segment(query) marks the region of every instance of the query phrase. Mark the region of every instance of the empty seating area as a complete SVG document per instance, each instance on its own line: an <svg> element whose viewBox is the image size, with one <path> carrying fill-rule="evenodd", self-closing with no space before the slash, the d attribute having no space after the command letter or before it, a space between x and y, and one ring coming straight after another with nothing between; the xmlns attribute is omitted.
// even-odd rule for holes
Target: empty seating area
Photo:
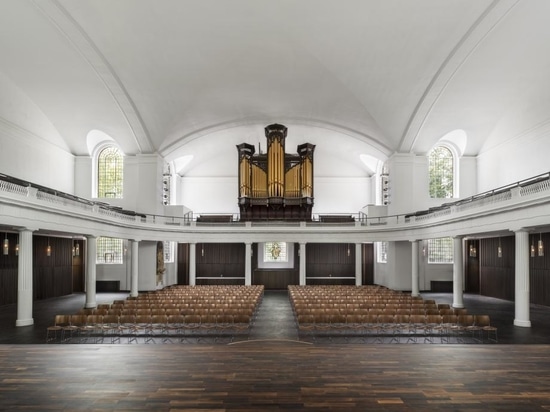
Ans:
<svg viewBox="0 0 550 412"><path fill-rule="evenodd" d="M217 286L172 286L162 290L140 294L136 297L115 301L111 304L101 304L92 309L82 309L77 313L70 315L56 315L53 324L47 328L46 343L179 343L190 342L247 339L249 331L264 292L264 286Z"/></svg>
<svg viewBox="0 0 550 412"><path fill-rule="evenodd" d="M324 338L331 340L357 340L369 343L497 343L497 328L491 325L489 316L469 314L466 309L452 309L449 304L438 304L433 300L428 300L379 286L288 286L289 295L295 318L300 339L315 341Z"/></svg>

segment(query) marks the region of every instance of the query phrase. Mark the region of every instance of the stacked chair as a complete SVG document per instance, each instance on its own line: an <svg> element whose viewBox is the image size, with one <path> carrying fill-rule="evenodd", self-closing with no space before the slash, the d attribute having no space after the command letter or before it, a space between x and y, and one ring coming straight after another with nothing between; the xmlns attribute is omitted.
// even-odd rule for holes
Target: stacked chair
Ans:
<svg viewBox="0 0 550 412"><path fill-rule="evenodd" d="M380 286L309 286L288 286L289 295L295 318L300 339L313 340L324 338L331 340L338 338L348 341L354 339L370 343L480 343L497 342L497 328L491 325L489 315L476 315L468 314L466 309L453 309L447 304L438 304L433 300L424 299Z"/></svg>
<svg viewBox="0 0 550 412"><path fill-rule="evenodd" d="M138 297L115 301L111 304L104 304L92 309L81 309L76 315L55 315L54 324L48 327L46 339L47 343L174 343L228 340L247 339L259 305L263 297L264 287L260 286L212 285L214 286L173 286L157 291L139 294Z"/></svg>

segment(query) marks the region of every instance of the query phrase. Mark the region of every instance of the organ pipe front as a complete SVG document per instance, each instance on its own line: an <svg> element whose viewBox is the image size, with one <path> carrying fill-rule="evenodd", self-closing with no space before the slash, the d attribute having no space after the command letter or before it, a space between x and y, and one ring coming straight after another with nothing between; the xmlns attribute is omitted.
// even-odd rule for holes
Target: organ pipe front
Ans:
<svg viewBox="0 0 550 412"><path fill-rule="evenodd" d="M244 143L237 146L239 157L239 171L238 175L239 183L239 202L241 221L274 219L281 220L311 220L311 213L313 205L313 156L315 145L305 143L298 146L298 154L285 154L285 142L287 134L287 128L279 124L273 124L265 127L265 136L267 140L267 154L261 153L255 154L254 146Z"/></svg>

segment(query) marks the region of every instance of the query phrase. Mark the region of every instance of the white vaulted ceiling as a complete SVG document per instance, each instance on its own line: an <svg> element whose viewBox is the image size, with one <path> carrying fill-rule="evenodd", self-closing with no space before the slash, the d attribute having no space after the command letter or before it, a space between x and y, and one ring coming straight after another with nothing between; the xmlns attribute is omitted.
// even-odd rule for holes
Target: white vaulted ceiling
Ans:
<svg viewBox="0 0 550 412"><path fill-rule="evenodd" d="M264 144L263 127L276 121L289 127L288 151L295 151L295 145L306 141L316 144L318 150L349 161L349 175L373 172L359 157L384 161L394 152L426 153L446 133L461 128L468 137L463 154L476 155L547 121L550 116L550 24L550 3L546 0L276 0L3 0L0 4L0 74L33 103L52 124L48 139L76 155L90 155L85 136L92 130L99 130L114 138L126 154L157 153L181 166L180 174L217 175L214 169L200 170L207 158L220 167L228 156L236 157L235 143Z"/></svg>

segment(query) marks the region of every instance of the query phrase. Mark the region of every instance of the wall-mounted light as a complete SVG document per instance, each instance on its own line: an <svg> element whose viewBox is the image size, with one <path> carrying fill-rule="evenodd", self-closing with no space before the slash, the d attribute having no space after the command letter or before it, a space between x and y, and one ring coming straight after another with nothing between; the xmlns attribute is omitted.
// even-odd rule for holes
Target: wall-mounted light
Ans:
<svg viewBox="0 0 550 412"><path fill-rule="evenodd" d="M530 247L530 256L533 257L535 256L535 250L534 241L532 238L532 243Z"/></svg>
<svg viewBox="0 0 550 412"><path fill-rule="evenodd" d="M46 256L49 257L51 256L51 247L49 242L49 238L48 236L47 243Z"/></svg>
<svg viewBox="0 0 550 412"><path fill-rule="evenodd" d="M5 234L5 238L3 242L3 255L8 255L9 251L9 241L7 237L7 231Z"/></svg>
<svg viewBox="0 0 550 412"><path fill-rule="evenodd" d="M497 256L498 258L502 258L502 250L501 243L501 239L499 236L499 242L497 250Z"/></svg>
<svg viewBox="0 0 550 412"><path fill-rule="evenodd" d="M477 251L476 247L472 244L470 244L469 249L469 256L472 257L477 257Z"/></svg>
<svg viewBox="0 0 550 412"><path fill-rule="evenodd" d="M347 249L347 255L349 258L351 253L350 250L350 246L348 242Z"/></svg>
<svg viewBox="0 0 550 412"><path fill-rule="evenodd" d="M540 257L544 256L544 247L542 239L542 235L543 234L539 233L539 239L537 248L538 254Z"/></svg>
<svg viewBox="0 0 550 412"><path fill-rule="evenodd" d="M201 256L204 257L204 246L205 245L201 244Z"/></svg>
<svg viewBox="0 0 550 412"><path fill-rule="evenodd" d="M20 244L16 243L15 248L15 256L18 256L19 254L19 245Z"/></svg>

